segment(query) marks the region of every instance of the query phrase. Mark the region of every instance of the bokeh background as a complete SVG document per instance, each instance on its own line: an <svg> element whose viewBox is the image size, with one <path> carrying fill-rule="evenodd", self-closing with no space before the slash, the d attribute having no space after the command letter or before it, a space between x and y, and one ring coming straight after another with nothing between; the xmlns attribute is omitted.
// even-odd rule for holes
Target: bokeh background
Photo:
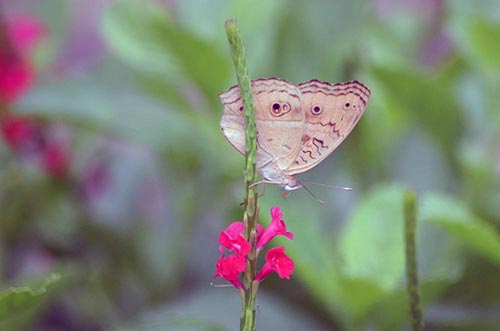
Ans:
<svg viewBox="0 0 500 331"><path fill-rule="evenodd" d="M184 0L148 1L72 0L1 0L0 86L1 136L0 151L0 288L31 286L22 298L0 294L0 330L98 331L103 330L237 330L241 305L236 290L210 287L218 256L218 232L242 217L243 159L225 140L218 127L222 110L217 94L236 83L224 30L225 18L236 18L245 40L251 78L277 76L297 83L314 78L333 82L358 79L371 88L372 96L364 116L349 138L327 160L298 178L354 188L352 192L309 186L327 205L320 205L302 189L283 199L278 188L268 186L261 203L260 220L268 223L270 206L281 205L289 230L295 233L294 241L273 241L274 245L285 244L297 267L290 282L271 275L261 286L258 297L258 330L406 330L409 324L405 294L402 200L404 190L413 188L419 193L419 265L426 330L500 330L500 7L498 1L438 0L272 1Z"/></svg>

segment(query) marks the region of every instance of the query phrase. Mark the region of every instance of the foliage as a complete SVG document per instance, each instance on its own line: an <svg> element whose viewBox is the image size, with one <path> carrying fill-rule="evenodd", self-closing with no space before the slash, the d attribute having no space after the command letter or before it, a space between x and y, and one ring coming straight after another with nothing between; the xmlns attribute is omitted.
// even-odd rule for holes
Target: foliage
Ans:
<svg viewBox="0 0 500 331"><path fill-rule="evenodd" d="M46 295L49 288L52 290L53 285L59 281L61 276L58 274L51 274L50 276L43 280L42 284L34 288L29 286L17 287L12 287L0 293L0 325L4 329L16 329L22 327L27 315L28 316L28 320L34 316L46 300Z"/></svg>
<svg viewBox="0 0 500 331"><path fill-rule="evenodd" d="M66 178L50 178L6 144L0 144L0 284L5 288L38 279L58 268L76 270L80 278L44 301L35 287L3 293L0 306L20 295L41 310L22 319L34 327L73 330L236 330L240 309L237 294L228 289L208 288L218 256L217 239L220 230L241 217L243 158L228 145L219 131L221 106L216 95L235 83L224 30L225 18L236 17L246 45L250 78L277 76L296 82L314 78L331 82L358 79L371 88L372 98L359 125L333 155L300 178L353 187L352 193L308 185L327 205L321 207L303 190L294 192L285 201L277 188L268 186L259 208L265 212L278 203L287 216L287 226L296 238L287 245L287 254L294 259L296 271L286 286L268 278L260 287L257 329L401 330L408 322L404 282L403 195L407 188L415 188L419 196L417 241L424 321L429 328L444 330L495 330L500 322L494 309L500 304L500 133L499 91L500 53L498 42L500 19L496 1L413 2L384 6L385 1L201 1L185 0L162 5L155 1L125 0L97 7L90 2L49 0L25 8L47 21L49 37L33 56L40 76L30 91L11 106L11 111L52 123L70 132L71 163ZM99 54L82 64L75 55L91 49ZM79 23L92 31L85 38L78 34ZM269 217L261 211L263 223Z"/></svg>

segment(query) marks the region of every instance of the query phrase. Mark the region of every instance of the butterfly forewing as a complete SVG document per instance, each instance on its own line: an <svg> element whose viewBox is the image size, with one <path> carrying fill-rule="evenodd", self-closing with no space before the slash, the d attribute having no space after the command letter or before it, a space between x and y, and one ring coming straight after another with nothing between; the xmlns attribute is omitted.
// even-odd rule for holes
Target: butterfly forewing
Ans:
<svg viewBox="0 0 500 331"><path fill-rule="evenodd" d="M256 108L256 118L258 134L257 139L259 147L270 155L273 161L277 166L281 170L287 169L295 159L301 148L301 134L304 130L305 115L301 108L300 90L292 83L279 79L273 79L254 80L252 84Z"/></svg>
<svg viewBox="0 0 500 331"><path fill-rule="evenodd" d="M302 107L306 117L305 128L302 138L302 147L293 163L287 170L287 174L292 175L306 171L318 164L335 150L349 134L362 116L370 96L370 90L358 81L333 84L316 80L312 80L298 85L301 92Z"/></svg>
<svg viewBox="0 0 500 331"><path fill-rule="evenodd" d="M282 171L290 166L301 148L301 137L304 130L305 115L301 108L300 91L297 86L285 80L273 78L255 80L251 82L256 110L257 140L258 146L257 165L265 173L265 167L274 167L273 172ZM234 148L244 155L245 141L243 107L239 86L233 86L228 91L221 94L220 98L224 106L224 113L221 120L221 128L225 136Z"/></svg>
<svg viewBox="0 0 500 331"><path fill-rule="evenodd" d="M245 151L245 138L243 110L243 106L238 85L235 85L225 92L220 94L219 97L224 107L224 112L220 124L224 135L230 144L239 152L244 155Z"/></svg>

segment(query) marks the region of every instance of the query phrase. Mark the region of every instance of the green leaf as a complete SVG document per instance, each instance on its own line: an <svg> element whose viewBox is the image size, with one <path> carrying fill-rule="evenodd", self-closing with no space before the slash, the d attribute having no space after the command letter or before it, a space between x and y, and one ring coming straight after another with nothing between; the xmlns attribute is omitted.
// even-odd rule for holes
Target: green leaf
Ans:
<svg viewBox="0 0 500 331"><path fill-rule="evenodd" d="M225 88L225 84L230 74L230 65L229 58L211 43L193 34L170 19L164 7L150 2L134 1L123 1L115 3L109 7L104 17L102 29L111 51L118 57L136 69L158 76L165 75L172 82L181 79L188 79L196 83L205 94L215 103L217 94ZM181 85L178 81L176 85Z"/></svg>
<svg viewBox="0 0 500 331"><path fill-rule="evenodd" d="M342 290L341 295L338 299L341 311L345 313L348 317L348 323L352 323L358 321L369 311L372 306L387 294L387 291L378 284L368 279L348 277L341 276L338 281Z"/></svg>
<svg viewBox="0 0 500 331"><path fill-rule="evenodd" d="M343 275L350 278L369 280L377 284L387 291L395 289L400 283L404 270L402 197L404 192L401 187L394 185L379 188L362 200L347 222L340 241L340 252L343 262Z"/></svg>
<svg viewBox="0 0 500 331"><path fill-rule="evenodd" d="M54 273L44 280L42 284L35 288L29 286L19 287L13 287L6 290L0 294L0 323L4 322L10 318L14 318L26 312L36 308L47 293L49 287L58 282L61 278L60 274Z"/></svg>
<svg viewBox="0 0 500 331"><path fill-rule="evenodd" d="M347 220L344 230L341 235L339 248L342 261L340 279L342 292L343 308L356 320L366 317L366 313L386 310L404 312L406 306L394 305L393 302L404 300L406 296L404 289L404 274L405 270L403 220L403 196L404 190L401 186L393 184L376 187L373 191L360 201L351 217ZM426 300L431 301L448 285L460 277L463 270L463 264L457 244L438 228L419 222L417 237L418 259L419 273ZM393 314L394 320L384 313L381 317L387 325L397 324L401 315ZM386 305L379 305L383 300ZM417 211L417 217L421 212Z"/></svg>
<svg viewBox="0 0 500 331"><path fill-rule="evenodd" d="M487 259L499 265L500 265L500 237L496 231L495 227L476 216L472 214L462 202L451 197L439 194L430 194L423 197L422 202L422 218L428 222L439 225L455 237L461 242Z"/></svg>
<svg viewBox="0 0 500 331"><path fill-rule="evenodd" d="M142 3L131 1L123 1L110 6L104 14L102 25L103 34L111 51L123 61L136 69L152 73L165 74L174 72L176 69L175 59L169 56L169 51L165 44L164 38L161 34L163 27L170 24L167 11L161 6L147 2Z"/></svg>
<svg viewBox="0 0 500 331"><path fill-rule="evenodd" d="M469 51L474 55L485 68L494 70L500 73L500 44L497 39L500 35L500 23L491 23L483 19L475 19L470 22L468 32L470 47Z"/></svg>
<svg viewBox="0 0 500 331"><path fill-rule="evenodd" d="M394 288L400 285L404 270L403 249L402 215L401 200L403 190L396 186L382 187L358 205L352 216L347 221L343 233L325 230L322 221L331 226L332 220L328 213L322 218L321 211L314 203L306 204L298 204L290 199L279 202L285 214L284 219L287 223L287 229L296 234L293 242L284 239L279 242L286 246L287 253L295 260L296 275L318 301L337 318L341 319L345 325L351 325L358 320L378 301ZM269 201L277 201L280 197L271 190L266 192L266 199L261 201L261 215L264 220L268 220ZM306 192L297 192L296 195L304 193L304 199L309 199Z"/></svg>
<svg viewBox="0 0 500 331"><path fill-rule="evenodd" d="M455 146L461 127L459 109L453 97L449 79L444 75L436 75L430 76L406 70L401 70L394 68L381 67L371 70L373 75L381 84L384 88L386 96L391 98L395 102L408 118L418 122L422 128L428 132L441 146L447 153L451 153L450 146Z"/></svg>
<svg viewBox="0 0 500 331"><path fill-rule="evenodd" d="M272 241L271 245L285 245L287 254L295 260L295 274L291 277L298 277L309 289L318 300L324 304L324 308L336 313L339 306L339 298L341 290L338 275L334 246L334 233L330 233L321 229L319 210L315 202L304 204L299 204L293 199L281 199L279 189L266 188L266 199L260 199L260 213L259 222L266 227L270 220L269 210L277 200L281 208L285 214L283 218L287 225L287 230L295 234L293 241L281 238L277 238ZM297 194L308 194L303 192L297 192Z"/></svg>

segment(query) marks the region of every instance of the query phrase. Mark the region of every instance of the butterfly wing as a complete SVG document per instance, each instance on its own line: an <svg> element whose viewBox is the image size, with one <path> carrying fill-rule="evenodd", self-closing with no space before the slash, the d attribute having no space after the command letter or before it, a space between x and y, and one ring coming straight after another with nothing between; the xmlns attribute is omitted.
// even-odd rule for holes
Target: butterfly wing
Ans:
<svg viewBox="0 0 500 331"><path fill-rule="evenodd" d="M358 122L365 111L370 95L370 90L360 82L355 81L333 84L316 80L312 80L298 85L301 92L302 105L306 118L305 130L302 139L302 147L293 163L286 171L289 176L309 170L327 157L343 142Z"/></svg>
<svg viewBox="0 0 500 331"><path fill-rule="evenodd" d="M265 172L273 167L273 171L280 171L288 168L295 159L301 148L301 140L304 127L305 115L301 107L300 91L297 86L285 80L273 78L255 80L251 82L256 110L257 140L258 146L257 164L265 178ZM232 146L243 155L245 150L245 140L243 107L239 87L235 85L219 96L224 106L224 113L221 120L221 128L226 138Z"/></svg>
<svg viewBox="0 0 500 331"><path fill-rule="evenodd" d="M245 135L244 124L245 122L243 114L243 106L238 85L235 85L225 92L218 95L223 105L224 109L220 124L223 133L227 141L239 152L244 155L245 153Z"/></svg>

